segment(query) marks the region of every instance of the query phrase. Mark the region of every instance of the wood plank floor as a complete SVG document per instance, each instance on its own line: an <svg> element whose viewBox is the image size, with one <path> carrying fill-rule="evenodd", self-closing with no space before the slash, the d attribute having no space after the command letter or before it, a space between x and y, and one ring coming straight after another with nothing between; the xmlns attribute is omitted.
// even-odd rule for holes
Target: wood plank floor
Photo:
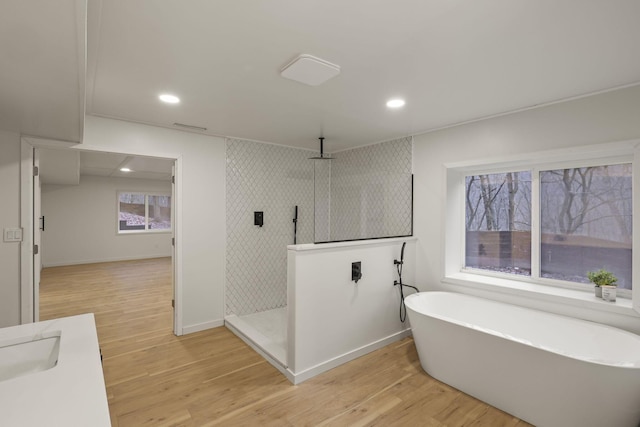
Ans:
<svg viewBox="0 0 640 427"><path fill-rule="evenodd" d="M408 338L383 348L296 386L292 385L274 368L224 327L178 337L172 334L170 259L156 259L47 268L43 270L40 294L41 299L40 314L42 320L90 312L95 312L112 423L116 427L135 426L512 426L524 426L528 424L433 379L421 369L412 339Z"/></svg>

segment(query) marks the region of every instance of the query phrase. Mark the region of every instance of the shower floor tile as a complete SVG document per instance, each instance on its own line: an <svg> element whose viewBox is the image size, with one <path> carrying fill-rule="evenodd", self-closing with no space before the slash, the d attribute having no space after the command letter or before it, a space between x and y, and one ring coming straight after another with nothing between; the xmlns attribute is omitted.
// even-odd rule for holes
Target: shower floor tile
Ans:
<svg viewBox="0 0 640 427"><path fill-rule="evenodd" d="M241 316L239 317L275 344L286 348L287 316L287 311L286 306L282 308L280 308L252 314Z"/></svg>
<svg viewBox="0 0 640 427"><path fill-rule="evenodd" d="M286 362L287 344L287 307L241 316L231 315L226 317L224 321L232 327L231 331L235 330L273 358L284 367L288 366Z"/></svg>

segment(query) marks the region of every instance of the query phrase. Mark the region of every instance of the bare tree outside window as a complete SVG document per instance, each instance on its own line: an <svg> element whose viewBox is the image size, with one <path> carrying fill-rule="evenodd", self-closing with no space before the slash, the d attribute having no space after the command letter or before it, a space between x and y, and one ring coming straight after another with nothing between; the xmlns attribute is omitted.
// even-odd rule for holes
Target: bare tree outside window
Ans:
<svg viewBox="0 0 640 427"><path fill-rule="evenodd" d="M531 172L526 171L486 174L467 176L465 181L466 191L466 240L465 266L469 267L522 275L531 275Z"/></svg>
<svg viewBox="0 0 640 427"><path fill-rule="evenodd" d="M623 164L542 171L540 175L541 208L541 276L550 278L584 283L588 283L587 272L604 268L614 272L618 278L618 286L631 290L632 252L632 164Z"/></svg>
<svg viewBox="0 0 640 427"><path fill-rule="evenodd" d="M465 226L465 267L579 283L589 283L586 273L604 268L618 276L618 287L631 290L632 286L632 163L615 164L539 171L539 203L532 204L532 175L531 171L471 175L465 177ZM540 271L531 272L531 232L539 233ZM540 224L532 230L532 217L540 218Z"/></svg>
<svg viewBox="0 0 640 427"><path fill-rule="evenodd" d="M148 220L150 229L171 229L171 196L163 196L151 195L148 196L149 214L149 218Z"/></svg>
<svg viewBox="0 0 640 427"><path fill-rule="evenodd" d="M145 220L145 195L136 193L119 193L119 231L132 230L144 230L146 225Z"/></svg>

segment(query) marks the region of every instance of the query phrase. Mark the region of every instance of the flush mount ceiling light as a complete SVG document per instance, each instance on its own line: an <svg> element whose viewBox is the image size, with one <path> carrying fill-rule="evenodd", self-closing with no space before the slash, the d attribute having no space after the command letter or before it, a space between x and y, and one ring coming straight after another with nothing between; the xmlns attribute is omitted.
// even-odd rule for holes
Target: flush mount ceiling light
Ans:
<svg viewBox="0 0 640 427"><path fill-rule="evenodd" d="M176 104L180 102L180 100L177 96L169 94L161 94L160 96L159 94L159 99L165 103Z"/></svg>
<svg viewBox="0 0 640 427"><path fill-rule="evenodd" d="M286 65L281 70L281 76L302 83L313 86L317 86L334 77L340 73L340 66L310 55L302 54Z"/></svg>
<svg viewBox="0 0 640 427"><path fill-rule="evenodd" d="M121 172L129 172L133 171L129 168L124 167L119 169Z"/></svg>
<svg viewBox="0 0 640 427"><path fill-rule="evenodd" d="M387 100L386 106L390 108L399 108L404 106L405 105L405 101L402 99L392 99L388 101Z"/></svg>

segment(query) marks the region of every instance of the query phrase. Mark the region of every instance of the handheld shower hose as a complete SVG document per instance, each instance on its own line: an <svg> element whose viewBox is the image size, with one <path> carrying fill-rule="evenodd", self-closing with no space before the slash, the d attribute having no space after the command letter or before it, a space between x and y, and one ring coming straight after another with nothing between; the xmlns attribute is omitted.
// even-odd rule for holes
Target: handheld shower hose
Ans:
<svg viewBox="0 0 640 427"><path fill-rule="evenodd" d="M404 292L404 287L408 287L413 289L417 292L420 292L416 287L402 283L402 273L404 261L404 253L406 242L403 242L401 250L400 260L394 260L394 266L395 264L397 269L398 275L398 280L394 281L394 286L399 285L401 301L400 304L400 320L404 323L406 319L406 306L404 300L405 299Z"/></svg>

